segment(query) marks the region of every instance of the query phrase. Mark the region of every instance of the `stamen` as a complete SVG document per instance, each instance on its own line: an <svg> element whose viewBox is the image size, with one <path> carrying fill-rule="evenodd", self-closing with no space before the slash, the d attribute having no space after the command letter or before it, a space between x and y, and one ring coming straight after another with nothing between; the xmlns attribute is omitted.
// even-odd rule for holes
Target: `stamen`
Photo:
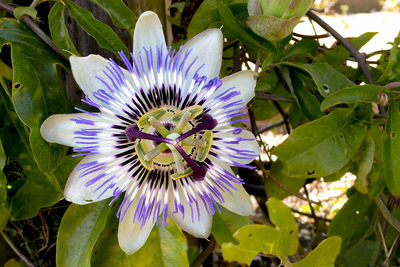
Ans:
<svg viewBox="0 0 400 267"><path fill-rule="evenodd" d="M161 122L154 117L150 117L148 120L153 127L164 137L167 137L170 133Z"/></svg>

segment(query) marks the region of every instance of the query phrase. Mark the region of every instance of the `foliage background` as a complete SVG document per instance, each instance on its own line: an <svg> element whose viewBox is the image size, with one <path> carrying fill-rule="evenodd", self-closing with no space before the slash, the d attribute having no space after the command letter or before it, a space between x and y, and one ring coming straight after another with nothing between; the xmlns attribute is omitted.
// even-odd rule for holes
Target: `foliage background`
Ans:
<svg viewBox="0 0 400 267"><path fill-rule="evenodd" d="M0 265L11 266L197 266L236 266L243 264L254 266L376 266L394 266L400 264L399 237L400 151L400 118L398 94L400 70L399 55L400 36L394 37L390 49L376 51L367 55L357 52L376 34L368 32L347 40L324 23L313 10L306 15L319 24L339 41L328 48L318 41L326 36L291 34L284 39L269 41L255 34L248 25L247 0L141 1L100 0L80 1L63 0L50 2L41 1L3 0L0 4L0 170ZM291 133L285 142L275 148L260 142L264 152L263 157L253 162L257 169L253 171L239 168L236 173L246 181L245 188L253 196L259 207L250 218L238 216L225 210L214 215L212 234L208 240L196 239L184 233L172 223L167 228L155 227L143 249L129 257L118 248L116 206L109 207L107 201L83 206L74 205L62 200L62 191L69 174L80 159L71 157L71 150L58 145L50 145L41 138L39 131L41 123L51 114L73 112L73 106L81 107L82 93L73 80L67 58L72 54L84 56L93 53L116 59L116 51L131 51L132 35L137 15L148 9L155 10L164 24L168 42L176 47L208 27L222 27L225 38L222 77L245 68L257 69L258 81L256 97L248 106L250 124L246 125L258 136L263 132L275 129ZM332 219L320 218L314 212L321 203L309 199L306 185L316 180L328 182L339 180L348 171L358 178L346 190L348 201ZM279 200L292 196L307 201L310 211L303 214L311 223L302 225L294 219L293 211ZM310 239L298 234L305 228L309 229ZM373 56L379 57L374 62L369 58Z"/></svg>

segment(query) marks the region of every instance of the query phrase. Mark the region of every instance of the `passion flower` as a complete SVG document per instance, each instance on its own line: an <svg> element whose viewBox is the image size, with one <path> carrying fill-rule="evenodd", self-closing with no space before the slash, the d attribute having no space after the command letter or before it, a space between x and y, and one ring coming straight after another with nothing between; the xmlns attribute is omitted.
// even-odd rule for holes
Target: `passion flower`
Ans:
<svg viewBox="0 0 400 267"><path fill-rule="evenodd" d="M223 39L220 29L210 29L198 35L176 50L166 46L160 21L154 12L145 12L138 19L134 34L134 50L130 55L120 54L124 69L111 59L107 60L97 55L82 57L71 56L70 61L74 78L86 95L84 102L95 108L99 112L90 112L77 108L82 113L53 115L42 124L41 133L45 140L73 147L76 156L85 156L69 177L64 193L67 200L79 204L85 204L113 197L111 203L123 194L123 200L117 215L120 221L118 235L120 246L129 255L142 247L155 224L166 224L168 215L184 230L196 237L206 238L210 233L213 215L220 205L238 214L249 215L253 208L249 197L242 185L242 180L235 175L230 166L246 167L260 152L253 133L231 125L240 119L246 104L254 95L255 72L243 71L221 79L217 78L221 64Z"/></svg>

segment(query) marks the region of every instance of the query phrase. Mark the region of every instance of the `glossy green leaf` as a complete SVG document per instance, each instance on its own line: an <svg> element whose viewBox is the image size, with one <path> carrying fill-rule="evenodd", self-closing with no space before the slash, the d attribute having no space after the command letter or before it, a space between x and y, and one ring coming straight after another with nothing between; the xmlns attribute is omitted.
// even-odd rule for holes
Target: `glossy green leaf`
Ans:
<svg viewBox="0 0 400 267"><path fill-rule="evenodd" d="M91 255L93 247L104 228L106 224L108 214L110 210L108 199L94 204L81 205L71 204L62 219L58 233L57 240L57 247L56 258L57 266L61 267L66 266L82 266L80 267L90 266Z"/></svg>
<svg viewBox="0 0 400 267"><path fill-rule="evenodd" d="M265 225L255 225L253 224L244 226L237 231L234 236L240 243L238 246L232 243L222 243L222 252L225 260L236 261L247 264L250 264L252 260L259 252L276 255L282 259L283 263L288 255L292 255L296 253L298 244L298 229L294 218L289 207L285 205L277 199L273 198L269 198L267 205L271 221L277 228L273 228Z"/></svg>
<svg viewBox="0 0 400 267"><path fill-rule="evenodd" d="M129 55L129 51L123 42L119 38L115 32L109 26L98 20L94 18L93 14L88 10L80 7L73 2L69 0L62 1L65 3L73 19L90 35L95 38L97 42L101 47L113 52L117 55L119 51L123 51L127 55Z"/></svg>
<svg viewBox="0 0 400 267"><path fill-rule="evenodd" d="M367 126L353 118L353 114L350 110L344 109L336 109L335 111L323 117L302 125L295 129L285 141L276 148L273 152L285 166L283 172L285 175L303 178L308 177L320 177L329 175L338 171L346 165L357 151L366 134Z"/></svg>
<svg viewBox="0 0 400 267"><path fill-rule="evenodd" d="M55 64L62 64L61 59L56 55L35 35L23 24L11 19L0 19L0 46L7 44L11 45L12 49L11 55L13 64L13 93L12 98L15 109L22 122L30 128L30 133L29 138L34 156L41 170L48 173L57 168L65 157L66 147L47 143L40 135L40 127L42 122L53 113L68 113L70 105L66 97L62 82L59 78Z"/></svg>
<svg viewBox="0 0 400 267"><path fill-rule="evenodd" d="M64 14L66 7L60 2L56 2L50 12L48 17L49 23L49 27L52 39L57 46L66 57L68 57L72 54L78 56L80 55L76 49L71 39L70 38L68 30L65 24Z"/></svg>
<svg viewBox="0 0 400 267"><path fill-rule="evenodd" d="M37 14L37 10L34 8L29 7L25 6L19 6L14 9L14 16L19 20L21 20L24 15L26 15L34 19L36 19Z"/></svg>
<svg viewBox="0 0 400 267"><path fill-rule="evenodd" d="M132 255L127 255L120 249L117 238L118 226L119 221L115 214L119 205L115 205L107 221L107 225L101 235L93 250L92 255L91 265L98 267L106 267L110 266L117 267L154 266L161 267L173 266L180 267L189 266L187 255L187 251L188 247L186 238L183 233L175 224L171 219L167 219L168 225L163 226L161 225L154 227L144 246ZM132 239L136 238L132 235Z"/></svg>
<svg viewBox="0 0 400 267"><path fill-rule="evenodd" d="M294 178L286 176L282 173L283 166L282 162L278 161L273 162L270 168L270 174L276 179L283 185L288 188L294 192L298 192L301 189L305 182L305 179ZM269 178L265 182L265 187L266 193L268 197L273 197L281 200L291 195L290 193L283 189L276 183Z"/></svg>
<svg viewBox="0 0 400 267"><path fill-rule="evenodd" d="M294 16L299 16L301 17L305 15L312 5L314 1L315 0L291 0L291 1L284 14L283 15L284 18L288 18Z"/></svg>
<svg viewBox="0 0 400 267"><path fill-rule="evenodd" d="M398 154L400 150L400 113L399 109L400 107L399 103L395 102L390 102L388 106L388 115L385 126L385 130L383 136L383 151L384 169L385 179L387 187L392 194L396 196L400 196L400 162L398 159Z"/></svg>
<svg viewBox="0 0 400 267"><path fill-rule="evenodd" d="M118 27L125 29L129 32L132 37L133 35L135 26L137 19L136 15L128 8L122 0L89 0L95 3L102 7L110 16L114 24Z"/></svg>
<svg viewBox="0 0 400 267"><path fill-rule="evenodd" d="M382 86L373 85L369 85L360 85L344 88L334 92L326 97L321 104L321 110L323 111L335 105L342 104L347 104L359 102L371 103L372 102L379 103L378 94L382 88ZM387 90L384 90L383 93L387 93Z"/></svg>
<svg viewBox="0 0 400 267"><path fill-rule="evenodd" d="M336 258L340 252L341 242L341 238L337 236L331 236L324 240L309 254L302 260L292 264L293 267L334 267Z"/></svg>
<svg viewBox="0 0 400 267"><path fill-rule="evenodd" d="M246 216L241 216L229 211L221 206L221 213L216 212L213 217L213 223L211 231L217 242L219 244L231 242L237 244L236 240L233 238L233 234L241 227L245 225L249 224L249 218Z"/></svg>
<svg viewBox="0 0 400 267"><path fill-rule="evenodd" d="M233 14L229 7L224 5L221 5L218 10L222 23L223 27L222 29L224 33L237 38L242 42L251 46L258 49L265 50L274 51L275 49L271 43L264 39L254 34L251 29L240 24L238 20Z"/></svg>
<svg viewBox="0 0 400 267"><path fill-rule="evenodd" d="M260 6L260 8L263 14L266 14L277 17L282 17L285 12L287 9L291 1L292 0L284 0L280 1L258 1Z"/></svg>
<svg viewBox="0 0 400 267"><path fill-rule="evenodd" d="M360 156L357 162L358 166L356 174L356 179L354 183L355 188L360 192L364 194L368 193L370 189L370 182L367 176L370 172L374 161L375 145L374 141L371 135L367 134L360 148L358 153Z"/></svg>
<svg viewBox="0 0 400 267"><path fill-rule="evenodd" d="M358 240L364 234L370 223L369 213L371 213L372 208L373 204L373 200L369 199L368 197L357 192L358 193L353 194L337 214L332 221L329 227L328 232L328 236L340 236L342 239L342 249L345 249L352 244Z"/></svg>
<svg viewBox="0 0 400 267"><path fill-rule="evenodd" d="M5 63L5 62L0 59L0 80L1 78L2 77L10 81L12 80L12 69L6 64Z"/></svg>
<svg viewBox="0 0 400 267"><path fill-rule="evenodd" d="M310 64L306 63L282 62L282 64L300 69L306 72L310 75L317 86L319 91L322 96L327 96L332 93L346 87L354 86L354 83L341 73L335 69L327 63L316 63Z"/></svg>

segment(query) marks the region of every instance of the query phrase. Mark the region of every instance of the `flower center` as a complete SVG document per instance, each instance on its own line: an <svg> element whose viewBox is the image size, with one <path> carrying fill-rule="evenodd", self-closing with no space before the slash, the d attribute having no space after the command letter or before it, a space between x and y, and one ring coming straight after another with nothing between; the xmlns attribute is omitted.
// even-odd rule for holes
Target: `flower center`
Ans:
<svg viewBox="0 0 400 267"><path fill-rule="evenodd" d="M212 145L213 139L213 133L211 130L217 126L217 122L210 114L203 113L203 109L200 105L195 105L180 111L175 111L165 107L156 109L148 112L139 118L137 124L131 125L126 128L125 133L129 141L136 141L135 150L141 164L148 170L152 170L157 166L163 168L175 169L171 177L172 179L177 180L192 175L193 179L197 181L203 180L207 172L207 168L201 164L207 157Z"/></svg>

